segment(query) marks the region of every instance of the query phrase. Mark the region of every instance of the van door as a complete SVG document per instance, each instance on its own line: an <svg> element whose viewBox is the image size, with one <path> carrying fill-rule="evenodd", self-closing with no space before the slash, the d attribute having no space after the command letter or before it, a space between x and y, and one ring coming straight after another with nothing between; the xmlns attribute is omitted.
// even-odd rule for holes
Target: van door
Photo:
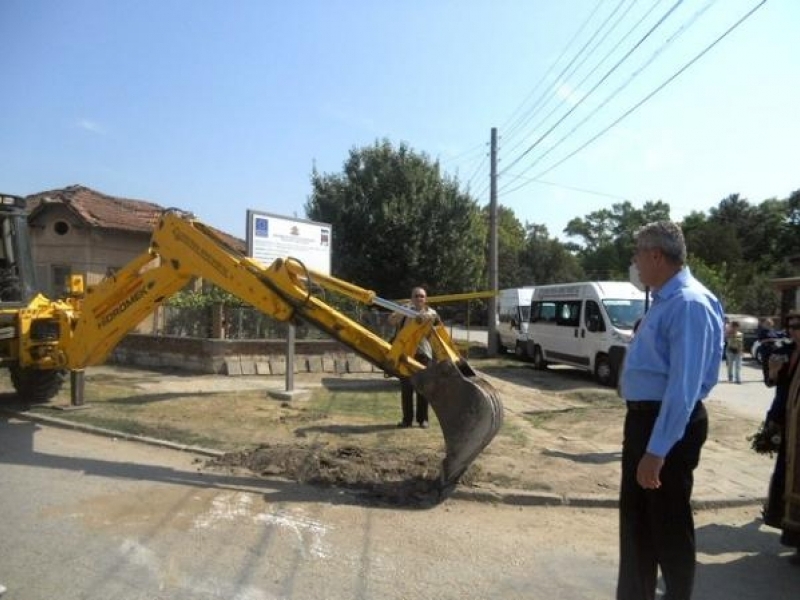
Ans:
<svg viewBox="0 0 800 600"><path fill-rule="evenodd" d="M605 347L605 341L607 329L606 321L600 304L594 300L589 299L585 301L585 310L584 319L581 329L581 335L582 341L580 353L585 365L590 368L593 368L594 359L597 353L600 349Z"/></svg>
<svg viewBox="0 0 800 600"><path fill-rule="evenodd" d="M497 330L498 344L498 349L502 351L513 350L516 344L518 327L518 308L516 298L510 295L507 290L503 290L500 295L499 302Z"/></svg>
<svg viewBox="0 0 800 600"><path fill-rule="evenodd" d="M585 365L585 359L581 357L581 351L582 341L580 335L581 327L581 316L582 300L560 300L555 302L556 327L552 338L543 348L546 359L556 362L561 362L578 365Z"/></svg>

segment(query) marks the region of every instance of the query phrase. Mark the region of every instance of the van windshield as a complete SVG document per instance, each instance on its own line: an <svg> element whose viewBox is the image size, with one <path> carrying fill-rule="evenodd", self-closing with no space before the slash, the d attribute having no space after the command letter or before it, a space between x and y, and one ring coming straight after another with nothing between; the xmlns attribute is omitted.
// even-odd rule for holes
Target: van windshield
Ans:
<svg viewBox="0 0 800 600"><path fill-rule="evenodd" d="M633 329L636 321L642 317L644 313L645 303L643 299L604 299L603 304L613 326L620 329Z"/></svg>

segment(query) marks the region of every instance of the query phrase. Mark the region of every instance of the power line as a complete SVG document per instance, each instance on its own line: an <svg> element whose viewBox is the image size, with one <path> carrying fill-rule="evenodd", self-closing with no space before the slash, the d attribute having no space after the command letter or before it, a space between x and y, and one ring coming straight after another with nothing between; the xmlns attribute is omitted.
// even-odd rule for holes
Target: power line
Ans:
<svg viewBox="0 0 800 600"><path fill-rule="evenodd" d="M513 119L517 112L519 112L525 104L536 92L542 84L546 81L549 74L561 60L575 41L580 35L599 9L604 0L598 0L595 7L563 49L561 53L548 69L521 104L512 113L501 128L501 130L508 129L509 135L513 135L513 131L517 124L507 125Z"/></svg>
<svg viewBox="0 0 800 600"><path fill-rule="evenodd" d="M675 73L650 93L623 114L613 122L575 150L563 158L540 173L532 179L536 181L562 164L577 154L621 122L678 77L733 31L749 18L759 9L765 4L767 0L762 0L758 4L746 13L729 28ZM529 181L508 191L505 193L511 193L529 184Z"/></svg>
<svg viewBox="0 0 800 600"><path fill-rule="evenodd" d="M588 92L568 111L552 126L543 134L520 155L510 163L504 172L511 168L521 160L536 147L561 123L571 114L626 60L630 57L633 53L656 29L662 25L665 21L680 5L685 0L678 0L656 23L649 31L643 35L640 39Z"/></svg>
<svg viewBox="0 0 800 600"><path fill-rule="evenodd" d="M565 77L566 81L563 83L572 89L580 89L584 82L595 73L606 60L629 35L635 27L622 37L604 57L585 75L581 81L574 86L568 81L587 61L616 29L630 12L637 0L632 0L632 2L622 13L604 34L600 37L586 54ZM567 103L567 99L563 98L553 108L530 129L531 134L547 122L554 113L563 105ZM522 137L513 147L508 149L508 153L513 153L516 149L525 144L526 140ZM543 109L555 96L551 95L541 108ZM622 5L620 2L609 17L613 16ZM534 111L526 121L526 123L530 121L538 111ZM652 11L661 0L657 0L648 13ZM602 29L608 22L608 18L601 28ZM636 24L641 23L644 17Z"/></svg>
<svg viewBox="0 0 800 600"><path fill-rule="evenodd" d="M646 62L635 71L631 75L622 85L618 87L609 95L593 110L568 132L542 154L532 163L526 168L524 172L528 172L554 150L570 137L590 119L601 110L637 77L669 46L673 43L695 23L699 17L703 15L717 0L709 0L704 7L699 10L688 20L654 52Z"/></svg>
<svg viewBox="0 0 800 600"><path fill-rule="evenodd" d="M608 198L623 201L632 202L635 200L616 194L611 194L591 189L567 185L540 179L527 178L517 174L516 179L522 179L529 183L536 183L569 190Z"/></svg>
<svg viewBox="0 0 800 600"><path fill-rule="evenodd" d="M487 142L482 142L463 151L455 155L445 159L439 159L440 164L448 163L462 158L473 154L483 149L487 146Z"/></svg>
<svg viewBox="0 0 800 600"><path fill-rule="evenodd" d="M589 46L611 18L619 9L625 0L621 0L617 5L579 50L571 60L557 76L556 81L560 80L564 75L572 66L585 52ZM544 99L549 99L547 92L542 92L535 105L525 113L519 126L524 126L532 118ZM505 136L510 139L514 134L514 130L519 124L513 124L510 129L511 132Z"/></svg>
<svg viewBox="0 0 800 600"><path fill-rule="evenodd" d="M484 154L482 159L473 173L466 183L466 187L469 189L472 182L479 173L488 160L488 154Z"/></svg>

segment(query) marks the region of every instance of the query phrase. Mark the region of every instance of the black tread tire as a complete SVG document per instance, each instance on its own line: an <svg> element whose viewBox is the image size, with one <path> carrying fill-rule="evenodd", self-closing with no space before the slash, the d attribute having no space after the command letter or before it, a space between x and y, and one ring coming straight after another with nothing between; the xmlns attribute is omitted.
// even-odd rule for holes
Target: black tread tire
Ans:
<svg viewBox="0 0 800 600"><path fill-rule="evenodd" d="M63 370L43 370L15 365L10 367L10 379L20 399L30 404L38 404L47 403L59 393L66 379L67 372Z"/></svg>
<svg viewBox="0 0 800 600"><path fill-rule="evenodd" d="M497 350L498 354L505 354L509 351L508 350L502 343L502 342L501 338L499 334L496 334L496 342Z"/></svg>
<svg viewBox="0 0 800 600"><path fill-rule="evenodd" d="M540 345L534 346L532 361L535 369L540 370L546 370L548 365L544 358Z"/></svg>
<svg viewBox="0 0 800 600"><path fill-rule="evenodd" d="M596 358L595 365L595 379L602 385L613 387L616 385L616 374L607 356L605 355L600 355Z"/></svg>

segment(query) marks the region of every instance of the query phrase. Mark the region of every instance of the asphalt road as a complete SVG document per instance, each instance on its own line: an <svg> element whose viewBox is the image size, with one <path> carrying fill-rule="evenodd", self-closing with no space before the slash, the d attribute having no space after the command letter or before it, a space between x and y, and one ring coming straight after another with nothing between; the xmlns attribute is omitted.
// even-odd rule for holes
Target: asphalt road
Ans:
<svg viewBox="0 0 800 600"><path fill-rule="evenodd" d="M185 600L368 599L395 600L415 598L454 600L545 598L571 600L613 598L617 550L617 518L615 509L496 505L454 499L428 510L361 505L357 496L337 490L321 490L286 482L260 480L202 470L193 455L0 417L0 582L10 589L2 600L108 600ZM800 567L790 565L774 531L760 527L754 507L699 512L697 519L700 552L695 597L711 600L794 600L800 587Z"/></svg>

